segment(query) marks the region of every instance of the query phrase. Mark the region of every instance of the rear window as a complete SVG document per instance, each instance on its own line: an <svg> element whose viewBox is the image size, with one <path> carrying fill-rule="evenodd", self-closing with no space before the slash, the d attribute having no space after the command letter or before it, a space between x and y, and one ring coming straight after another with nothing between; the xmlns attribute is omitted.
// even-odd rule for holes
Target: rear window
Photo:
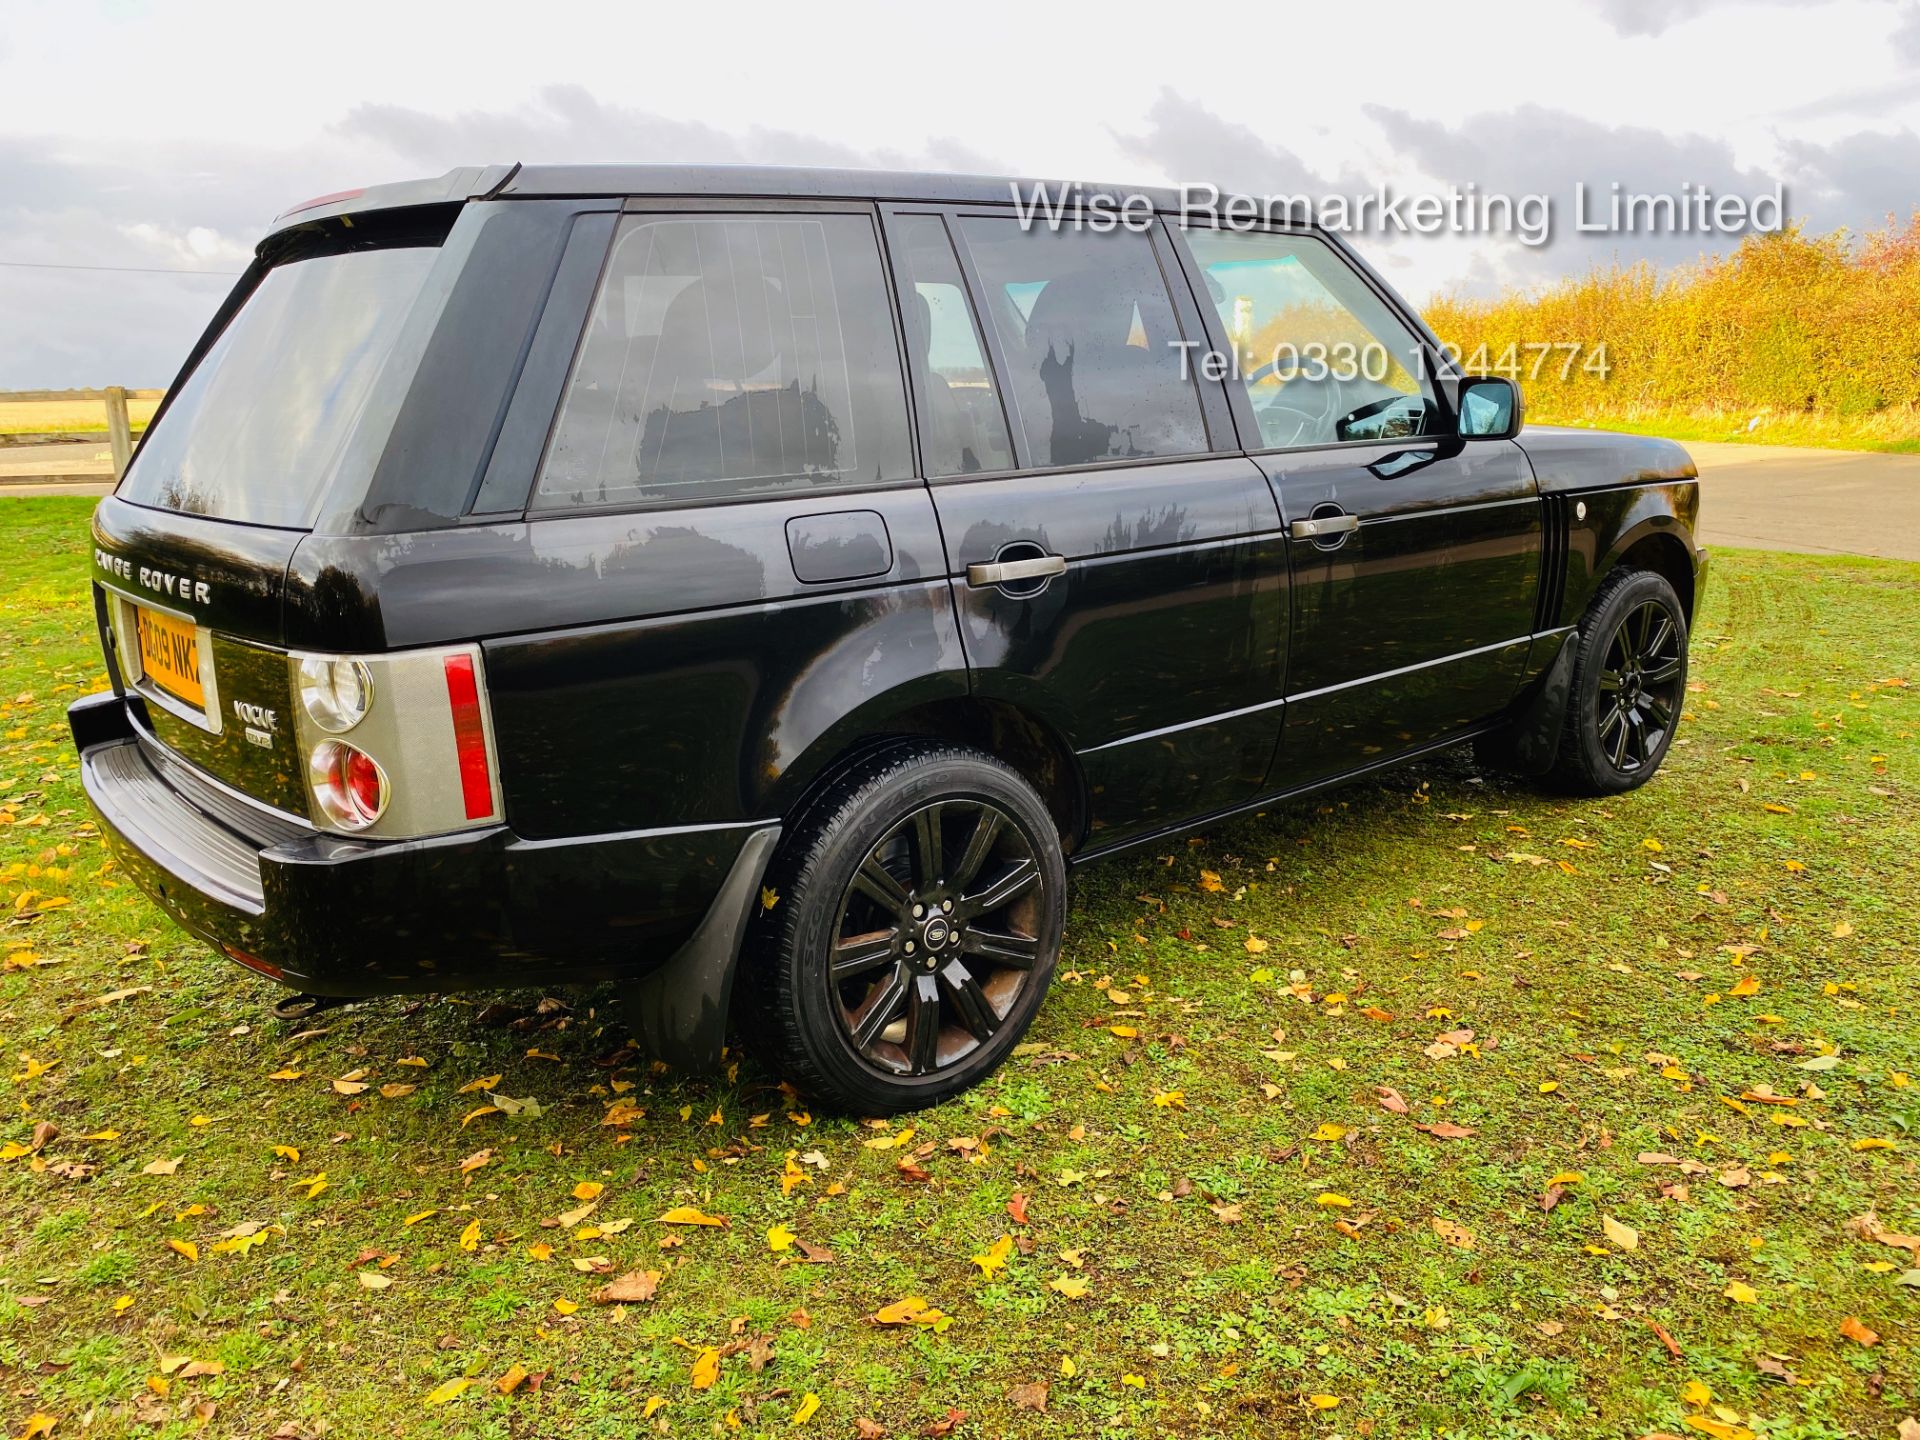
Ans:
<svg viewBox="0 0 1920 1440"><path fill-rule="evenodd" d="M823 214L633 216L621 225L558 418L535 497L543 507L699 503L815 487L899 483L912 478L902 370L875 234L865 216Z"/></svg>
<svg viewBox="0 0 1920 1440"><path fill-rule="evenodd" d="M172 397L159 421L145 438L117 494L134 503L233 521L288 528L311 527L328 483L439 251L432 246L415 245L319 254L287 261L271 268Z"/></svg>

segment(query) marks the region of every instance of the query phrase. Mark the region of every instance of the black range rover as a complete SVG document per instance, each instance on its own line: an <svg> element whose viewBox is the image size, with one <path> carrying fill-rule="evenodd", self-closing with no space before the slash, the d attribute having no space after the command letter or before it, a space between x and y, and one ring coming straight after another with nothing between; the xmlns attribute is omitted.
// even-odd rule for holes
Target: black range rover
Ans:
<svg viewBox="0 0 1920 1440"><path fill-rule="evenodd" d="M1683 703L1688 633L1706 562L1692 540L1698 487L1686 453L1660 440L1530 428L1510 381L1461 375L1417 316L1336 238L1309 227L1228 229L1185 223L1167 192L1143 226L1022 225L1007 182L916 174L664 166L493 168L321 198L284 216L187 361L117 492L96 511L93 591L113 689L72 707L87 793L124 865L173 919L244 966L314 997L610 980L625 981L635 1025L660 1055L686 1066L714 1058L731 1018L772 1064L819 1097L868 1113L927 1105L979 1079L1012 1049L1041 1001L1060 947L1068 867L1469 739L1496 761L1588 795L1632 789L1660 766Z"/></svg>

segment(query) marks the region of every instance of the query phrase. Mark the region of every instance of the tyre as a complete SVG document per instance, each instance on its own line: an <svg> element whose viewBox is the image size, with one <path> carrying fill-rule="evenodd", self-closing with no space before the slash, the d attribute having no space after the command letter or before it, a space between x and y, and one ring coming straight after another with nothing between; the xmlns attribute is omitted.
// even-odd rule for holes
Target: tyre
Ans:
<svg viewBox="0 0 1920 1440"><path fill-rule="evenodd" d="M886 748L855 763L797 815L765 882L779 898L757 921L736 995L761 1058L811 1096L857 1114L890 1114L932 1105L968 1088L997 1067L1018 1043L1044 997L1056 963L1064 920L1065 874L1059 838L1043 801L1018 773L985 753L943 742L911 741Z"/></svg>
<svg viewBox="0 0 1920 1440"><path fill-rule="evenodd" d="M1659 574L1642 570L1620 570L1604 579L1572 640L1576 658L1559 753L1549 778L1564 790L1585 795L1611 795L1635 789L1654 776L1670 747L1683 703L1687 673L1688 631L1685 612L1671 584Z"/></svg>

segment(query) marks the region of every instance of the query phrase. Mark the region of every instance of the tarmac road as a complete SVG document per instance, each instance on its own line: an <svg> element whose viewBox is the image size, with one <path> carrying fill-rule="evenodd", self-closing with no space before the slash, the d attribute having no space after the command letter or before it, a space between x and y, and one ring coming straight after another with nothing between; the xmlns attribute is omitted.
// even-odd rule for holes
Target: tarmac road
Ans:
<svg viewBox="0 0 1920 1440"><path fill-rule="evenodd" d="M1920 560L1920 456L1750 445L1696 443L1688 446L1702 473L1701 539L1704 544L1814 553L1853 554ZM104 440L98 443L0 447L0 494L106 494L110 487L111 457ZM27 476L59 477L58 485L41 478L27 484Z"/></svg>
<svg viewBox="0 0 1920 1440"><path fill-rule="evenodd" d="M1702 476L1700 539L1703 544L1811 553L1853 554L1920 561L1920 454L1891 454L1733 444L1688 443Z"/></svg>

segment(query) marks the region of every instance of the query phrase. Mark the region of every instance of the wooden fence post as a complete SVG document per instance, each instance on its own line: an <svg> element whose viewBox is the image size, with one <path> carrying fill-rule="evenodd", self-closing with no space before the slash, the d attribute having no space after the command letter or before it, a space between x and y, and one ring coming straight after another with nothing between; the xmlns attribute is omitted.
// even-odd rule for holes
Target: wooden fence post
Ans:
<svg viewBox="0 0 1920 1440"><path fill-rule="evenodd" d="M105 389L104 398L110 442L116 481L124 474L132 455L132 442L125 387L112 386Z"/></svg>

